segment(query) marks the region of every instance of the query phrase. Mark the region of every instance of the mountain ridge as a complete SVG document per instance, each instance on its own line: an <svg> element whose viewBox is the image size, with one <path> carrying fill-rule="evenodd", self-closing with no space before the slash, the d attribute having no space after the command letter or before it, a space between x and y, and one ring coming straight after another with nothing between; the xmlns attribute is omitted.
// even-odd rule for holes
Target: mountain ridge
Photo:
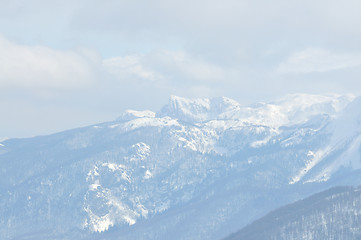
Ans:
<svg viewBox="0 0 361 240"><path fill-rule="evenodd" d="M243 106L227 98L189 100L174 96L170 98L170 103L158 112L129 110L116 120L46 136L24 139L12 139L1 142L0 159L2 178L0 182L0 226L0 238L11 239L41 229L47 229L49 236L62 236L66 239L100 237L107 239L167 239L170 235L179 239L220 239L275 208L337 184L334 175L352 182L352 172L360 168L357 164L343 173L338 169L344 169L348 162L336 167L327 181L307 181L327 168L336 159L332 154L319 161L314 161L316 154L331 145L329 136L333 134L331 127L353 97L337 95L320 96L300 94L288 96L282 100L250 106ZM357 163L357 154L347 154L348 146L337 148L337 152L343 153ZM310 163L312 167L303 175L299 175ZM272 196L275 192L283 193L284 197ZM359 142L354 140L353 149L357 149ZM237 215L240 211L246 213L246 217ZM288 184L296 177L300 178L292 184ZM351 114L351 120L360 117ZM155 218L161 226L154 223ZM273 199L264 203L266 198Z"/></svg>
<svg viewBox="0 0 361 240"><path fill-rule="evenodd" d="M361 217L359 212L361 201L360 187L338 186L327 190L287 205L272 211L263 217L248 225L238 232L237 232L224 239L225 240L281 239L359 239L361 235Z"/></svg>

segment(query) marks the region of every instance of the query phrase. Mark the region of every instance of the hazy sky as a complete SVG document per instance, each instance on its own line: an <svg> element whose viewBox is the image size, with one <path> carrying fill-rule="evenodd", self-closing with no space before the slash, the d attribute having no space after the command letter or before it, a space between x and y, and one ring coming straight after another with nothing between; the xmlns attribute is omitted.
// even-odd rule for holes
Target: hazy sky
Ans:
<svg viewBox="0 0 361 240"><path fill-rule="evenodd" d="M296 1L280 0L267 1L253 0L184 0L180 1L164 0L78 0L22 0L0 0L0 137L23 137L44 134L114 119L126 109L145 109L158 110L166 103L170 94L188 97L228 96L244 104L276 98L288 93L304 92L321 94L331 92L361 94L361 1L309 0Z"/></svg>

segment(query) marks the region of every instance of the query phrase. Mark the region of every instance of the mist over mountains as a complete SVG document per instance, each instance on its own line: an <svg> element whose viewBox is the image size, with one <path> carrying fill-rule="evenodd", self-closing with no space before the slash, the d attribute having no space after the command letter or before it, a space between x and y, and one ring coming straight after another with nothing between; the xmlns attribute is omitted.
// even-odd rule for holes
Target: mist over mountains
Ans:
<svg viewBox="0 0 361 240"><path fill-rule="evenodd" d="M272 210L334 186L360 184L361 107L361 98L334 94L322 95L294 94L272 102L243 106L231 99L223 97L208 99L189 99L171 96L169 102L158 112L128 110L116 120L45 136L25 139L8 139L0 143L0 185L0 239L221 239L233 233Z"/></svg>

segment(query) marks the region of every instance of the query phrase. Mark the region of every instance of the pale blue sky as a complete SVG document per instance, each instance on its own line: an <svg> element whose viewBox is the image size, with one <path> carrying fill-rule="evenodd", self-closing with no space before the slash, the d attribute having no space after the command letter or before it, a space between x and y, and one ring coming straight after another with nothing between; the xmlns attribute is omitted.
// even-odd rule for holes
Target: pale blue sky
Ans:
<svg viewBox="0 0 361 240"><path fill-rule="evenodd" d="M361 94L361 27L361 1L337 1L333 0L309 1L209 0L205 1L137 0L126 1L64 0L60 1L32 0L0 0L0 137L23 137L44 134L114 119L127 108L157 110L166 103L170 94L186 97L198 97L227 96L244 104L276 98L288 93L304 92L321 94L331 92Z"/></svg>

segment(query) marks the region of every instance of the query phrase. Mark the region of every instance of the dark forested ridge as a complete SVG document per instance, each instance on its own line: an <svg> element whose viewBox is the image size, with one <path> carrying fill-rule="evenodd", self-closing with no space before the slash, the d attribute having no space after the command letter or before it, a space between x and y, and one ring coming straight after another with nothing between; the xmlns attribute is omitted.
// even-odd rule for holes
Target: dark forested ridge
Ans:
<svg viewBox="0 0 361 240"><path fill-rule="evenodd" d="M350 187L335 187L294 203L287 205L269 213L260 219L255 221L238 232L233 234L224 240L256 240L307 239L333 239L352 240L361 239L361 187L356 188Z"/></svg>

